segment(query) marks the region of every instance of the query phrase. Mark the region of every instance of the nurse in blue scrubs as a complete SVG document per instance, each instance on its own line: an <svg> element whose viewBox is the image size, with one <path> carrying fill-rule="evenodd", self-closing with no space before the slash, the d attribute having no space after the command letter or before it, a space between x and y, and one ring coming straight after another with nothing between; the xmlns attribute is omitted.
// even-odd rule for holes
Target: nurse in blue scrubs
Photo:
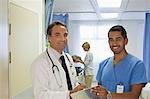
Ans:
<svg viewBox="0 0 150 99"><path fill-rule="evenodd" d="M108 33L108 40L110 48L114 54L115 55L105 60L100 63L98 72L96 78L99 84L98 86L94 87L92 91L103 99L138 99L140 95L141 91L143 87L146 83L147 81L146 76L146 72L144 63L140 60L134 56L127 52L127 51L125 48L128 42L127 33L123 26L119 25L116 25L111 28Z"/></svg>

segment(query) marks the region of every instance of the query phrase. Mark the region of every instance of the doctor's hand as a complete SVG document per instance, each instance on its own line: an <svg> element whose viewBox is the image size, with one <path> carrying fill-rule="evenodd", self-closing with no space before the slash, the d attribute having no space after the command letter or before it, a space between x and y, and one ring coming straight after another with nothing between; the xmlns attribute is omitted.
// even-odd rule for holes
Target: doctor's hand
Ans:
<svg viewBox="0 0 150 99"><path fill-rule="evenodd" d="M86 86L86 85L81 83L82 84L80 84L77 86L72 90L70 90L70 94L71 94L78 91L82 90L87 87Z"/></svg>
<svg viewBox="0 0 150 99"><path fill-rule="evenodd" d="M101 99L107 99L107 95L108 93L106 89L100 85L98 85L94 87L90 90L95 94L96 94L96 95L101 97Z"/></svg>

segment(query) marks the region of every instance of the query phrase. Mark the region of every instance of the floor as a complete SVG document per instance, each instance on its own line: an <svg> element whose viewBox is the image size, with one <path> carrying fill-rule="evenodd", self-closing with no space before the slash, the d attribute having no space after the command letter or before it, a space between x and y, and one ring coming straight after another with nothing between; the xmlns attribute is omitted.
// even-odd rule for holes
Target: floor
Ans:
<svg viewBox="0 0 150 99"><path fill-rule="evenodd" d="M32 88L29 88L20 94L12 98L13 99L34 99L33 96L33 92Z"/></svg>

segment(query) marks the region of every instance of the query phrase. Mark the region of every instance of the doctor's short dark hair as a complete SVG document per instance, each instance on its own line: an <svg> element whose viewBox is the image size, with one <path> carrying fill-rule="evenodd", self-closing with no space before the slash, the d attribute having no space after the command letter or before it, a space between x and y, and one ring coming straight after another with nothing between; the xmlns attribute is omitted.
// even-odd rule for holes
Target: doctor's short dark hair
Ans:
<svg viewBox="0 0 150 99"><path fill-rule="evenodd" d="M108 37L109 37L109 33L114 31L118 31L122 33L121 34L125 40L126 37L127 39L127 33L124 27L120 25L116 25L112 27L111 27L108 33Z"/></svg>
<svg viewBox="0 0 150 99"><path fill-rule="evenodd" d="M47 36L52 34L52 28L55 26L60 26L58 25L63 26L67 29L68 32L67 26L63 23L59 21L56 21L52 23L48 26L47 31Z"/></svg>

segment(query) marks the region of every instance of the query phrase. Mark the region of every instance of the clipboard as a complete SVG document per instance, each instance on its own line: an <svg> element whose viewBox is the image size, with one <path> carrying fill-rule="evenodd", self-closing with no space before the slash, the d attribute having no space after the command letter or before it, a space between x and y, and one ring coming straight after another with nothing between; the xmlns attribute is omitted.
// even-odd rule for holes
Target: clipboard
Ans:
<svg viewBox="0 0 150 99"><path fill-rule="evenodd" d="M82 90L71 94L72 99L102 99L98 96L97 96L91 92L91 88L87 88Z"/></svg>

